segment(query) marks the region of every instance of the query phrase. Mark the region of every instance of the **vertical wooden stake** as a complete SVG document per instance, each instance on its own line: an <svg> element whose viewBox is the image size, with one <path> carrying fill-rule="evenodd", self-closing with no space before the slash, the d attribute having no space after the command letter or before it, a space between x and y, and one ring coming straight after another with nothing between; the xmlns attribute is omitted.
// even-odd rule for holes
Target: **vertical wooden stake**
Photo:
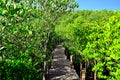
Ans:
<svg viewBox="0 0 120 80"><path fill-rule="evenodd" d="M70 55L70 60L71 68L74 69L73 60L73 55Z"/></svg>
<svg viewBox="0 0 120 80"><path fill-rule="evenodd" d="M48 62L46 61L44 61L44 71L45 71L43 75L43 80L46 80L48 72Z"/></svg>
<svg viewBox="0 0 120 80"><path fill-rule="evenodd" d="M94 74L94 80L97 80L97 71L95 71ZM97 63L94 59L94 63L96 66Z"/></svg>
<svg viewBox="0 0 120 80"><path fill-rule="evenodd" d="M81 80L85 80L86 76L86 65L84 68L82 63L81 61L80 68L80 76ZM85 65L85 64L84 63L84 65Z"/></svg>

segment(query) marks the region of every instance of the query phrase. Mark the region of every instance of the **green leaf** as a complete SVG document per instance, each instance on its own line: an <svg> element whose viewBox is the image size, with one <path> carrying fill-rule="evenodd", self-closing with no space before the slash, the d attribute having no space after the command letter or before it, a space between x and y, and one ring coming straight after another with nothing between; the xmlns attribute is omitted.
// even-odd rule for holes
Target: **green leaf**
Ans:
<svg viewBox="0 0 120 80"><path fill-rule="evenodd" d="M54 0L54 3L57 3L57 0Z"/></svg>
<svg viewBox="0 0 120 80"><path fill-rule="evenodd" d="M3 9L1 7L0 10L0 15L3 13Z"/></svg>
<svg viewBox="0 0 120 80"><path fill-rule="evenodd" d="M8 11L3 9L4 8L0 8L0 15L4 15L8 14Z"/></svg>
<svg viewBox="0 0 120 80"><path fill-rule="evenodd" d="M29 31L29 35L32 35L32 31Z"/></svg>

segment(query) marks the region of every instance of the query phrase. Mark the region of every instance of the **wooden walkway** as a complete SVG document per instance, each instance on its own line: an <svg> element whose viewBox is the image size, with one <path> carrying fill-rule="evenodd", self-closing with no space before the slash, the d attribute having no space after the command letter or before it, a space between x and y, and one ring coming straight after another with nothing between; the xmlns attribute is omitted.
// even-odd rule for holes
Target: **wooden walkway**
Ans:
<svg viewBox="0 0 120 80"><path fill-rule="evenodd" d="M48 71L48 80L80 80L77 74L76 75L76 71L73 69L71 69L70 61L68 60L66 55L65 54L65 48L59 45L60 46L57 46L54 50L51 55L52 58L51 67Z"/></svg>

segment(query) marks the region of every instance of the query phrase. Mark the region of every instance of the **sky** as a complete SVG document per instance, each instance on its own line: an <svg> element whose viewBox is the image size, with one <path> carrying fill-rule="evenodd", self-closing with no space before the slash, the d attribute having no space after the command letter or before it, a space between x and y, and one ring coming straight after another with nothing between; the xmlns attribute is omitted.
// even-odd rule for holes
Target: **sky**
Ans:
<svg viewBox="0 0 120 80"><path fill-rule="evenodd" d="M75 1L79 4L79 8L77 9L82 10L101 10L105 9L110 10L119 10L120 12L120 0L77 0Z"/></svg>

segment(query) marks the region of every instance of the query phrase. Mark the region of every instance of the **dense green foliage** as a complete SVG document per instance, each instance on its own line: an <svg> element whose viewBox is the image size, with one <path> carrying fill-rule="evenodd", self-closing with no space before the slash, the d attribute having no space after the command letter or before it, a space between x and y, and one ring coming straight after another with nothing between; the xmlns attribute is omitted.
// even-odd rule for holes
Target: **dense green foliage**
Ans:
<svg viewBox="0 0 120 80"><path fill-rule="evenodd" d="M62 44L69 48L73 55L77 57L75 61L76 63L80 63L85 62L87 65L87 67L91 66L92 67L92 71L97 71L97 75L100 79L115 80L119 80L120 78L120 23L120 12L118 11L109 11L105 10L99 11L89 11L87 10L71 12L71 14L67 13L76 7L77 5L74 0L1 0L0 3L0 80L40 80L42 79L42 75L45 73L44 68L44 61L49 61L49 55L51 51L53 46L62 42ZM60 19L57 21L58 17ZM65 13L65 15L61 15Z"/></svg>
<svg viewBox="0 0 120 80"><path fill-rule="evenodd" d="M76 63L79 63L86 62L88 68L91 65L93 71L97 71L97 74L98 78L102 79L113 80L119 80L120 78L120 12L118 11L109 11L105 10L99 11L94 11L84 10L82 11L76 11L70 14L66 14L62 17L59 20L57 25L56 26L56 33L64 39L63 43L62 44L66 46L67 46L74 56L79 55L81 55L76 58Z"/></svg>
<svg viewBox="0 0 120 80"><path fill-rule="evenodd" d="M61 0L63 1L55 0L0 0L0 80L41 80L44 72L43 67L43 62L46 60L44 59L48 60L46 56L47 55L50 53L51 46L55 43L54 42L50 44L51 40L56 37L54 37L52 38L54 31L54 26L57 19L61 15L68 10L74 9L73 8L77 5L74 0Z"/></svg>

